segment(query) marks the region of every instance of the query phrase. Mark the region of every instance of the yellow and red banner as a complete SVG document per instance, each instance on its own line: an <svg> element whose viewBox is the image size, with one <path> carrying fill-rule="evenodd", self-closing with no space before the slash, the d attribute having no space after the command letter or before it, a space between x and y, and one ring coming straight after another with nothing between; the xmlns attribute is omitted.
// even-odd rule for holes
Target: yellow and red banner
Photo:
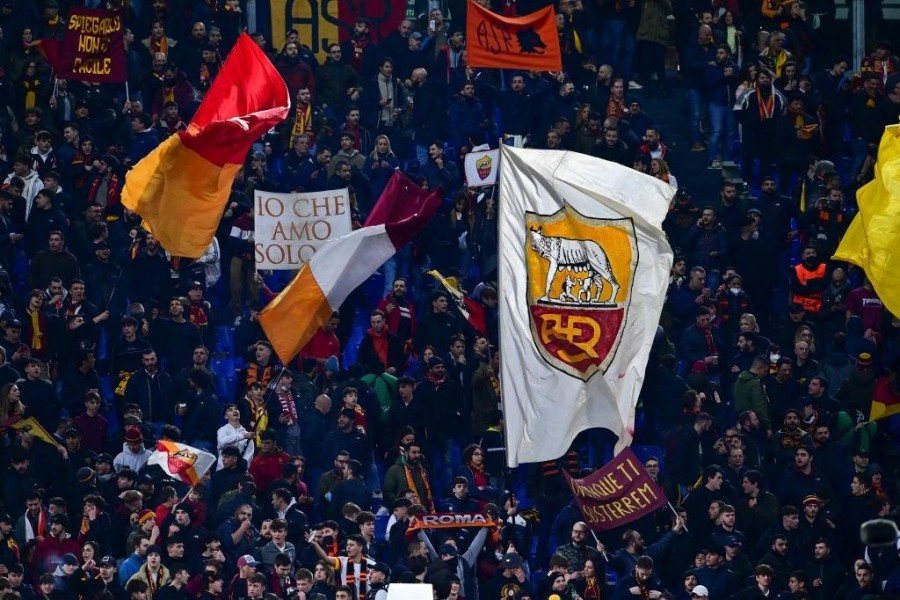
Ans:
<svg viewBox="0 0 900 600"><path fill-rule="evenodd" d="M148 464L158 466L168 475L193 487L197 485L216 461L216 457L211 453L180 443L164 440L157 442L156 449L148 460Z"/></svg>
<svg viewBox="0 0 900 600"><path fill-rule="evenodd" d="M288 88L267 57L247 34L242 34L218 74L186 131L171 136L140 162L128 174L122 196L123 205L139 214L148 228L170 254L190 258L200 258L211 244L231 191L234 177L241 168L252 143L285 118L290 106Z"/></svg>
<svg viewBox="0 0 900 600"><path fill-rule="evenodd" d="M400 22L405 18L406 0L359 0L351 2L335 2L331 0L271 0L270 5L271 14L272 46L279 51L284 45L286 32L293 29L298 31L301 44L308 46L321 62L327 58L327 46L332 43L341 43L351 38L355 21L359 18L365 18L369 23L373 40L378 44L396 30ZM351 58L344 56L345 61Z"/></svg>
<svg viewBox="0 0 900 600"><path fill-rule="evenodd" d="M469 0L467 15L467 32L466 36L467 64L472 67L506 68L542 71L562 71L562 57L557 30L555 13L552 5L523 17L504 17L481 6L473 0Z"/></svg>

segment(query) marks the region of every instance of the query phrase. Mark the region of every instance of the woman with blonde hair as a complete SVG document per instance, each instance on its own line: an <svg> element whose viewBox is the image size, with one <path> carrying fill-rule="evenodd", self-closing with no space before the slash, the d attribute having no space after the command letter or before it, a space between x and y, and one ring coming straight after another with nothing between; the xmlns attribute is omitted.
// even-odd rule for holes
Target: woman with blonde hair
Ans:
<svg viewBox="0 0 900 600"><path fill-rule="evenodd" d="M795 330L794 341L795 344L802 341L808 343L810 356L815 356L817 352L815 339L815 335L811 327L806 325L802 325Z"/></svg>
<svg viewBox="0 0 900 600"><path fill-rule="evenodd" d="M759 334L760 330L756 317L751 313L743 313L739 319L739 329L741 333L750 331Z"/></svg>
<svg viewBox="0 0 900 600"><path fill-rule="evenodd" d="M655 177L669 184L673 189L678 190L677 178L669 171L669 168L665 160L661 158L653 158L651 161L650 174Z"/></svg>
<svg viewBox="0 0 900 600"><path fill-rule="evenodd" d="M362 172L370 181L371 197L373 204L381 195L392 175L400 166L399 160L393 151L388 136L381 134L375 138L374 147L363 165Z"/></svg>

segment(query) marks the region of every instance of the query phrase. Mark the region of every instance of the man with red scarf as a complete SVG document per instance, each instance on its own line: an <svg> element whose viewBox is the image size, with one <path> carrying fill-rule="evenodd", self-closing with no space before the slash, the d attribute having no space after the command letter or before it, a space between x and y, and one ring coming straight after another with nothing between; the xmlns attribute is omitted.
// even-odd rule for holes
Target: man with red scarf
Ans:
<svg viewBox="0 0 900 600"><path fill-rule="evenodd" d="M776 159L775 154L778 145L774 142L783 121L787 103L782 93L773 87L771 76L762 70L753 89L742 97L736 110L736 116L743 126L742 151L742 176L745 181L752 181L755 161L759 158L761 175L769 174Z"/></svg>
<svg viewBox="0 0 900 600"><path fill-rule="evenodd" d="M366 372L378 374L385 372L392 375L403 371L405 360L402 342L393 334L388 331L386 324L386 316L381 310L375 309L370 316L371 328L367 331L360 343L358 354L358 362L366 367Z"/></svg>

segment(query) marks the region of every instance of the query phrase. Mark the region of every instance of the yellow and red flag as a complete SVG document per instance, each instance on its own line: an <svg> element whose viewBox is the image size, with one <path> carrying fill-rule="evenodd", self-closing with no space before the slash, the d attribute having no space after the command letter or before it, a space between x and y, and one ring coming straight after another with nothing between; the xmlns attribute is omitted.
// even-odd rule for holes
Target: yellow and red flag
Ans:
<svg viewBox="0 0 900 600"><path fill-rule="evenodd" d="M288 88L267 57L246 34L242 34L213 83L186 131L173 135L137 164L128 174L121 202L142 217L146 226L172 255L194 258L200 257L211 244L231 191L234 178L242 166L252 143L286 116L290 105Z"/></svg>
<svg viewBox="0 0 900 600"><path fill-rule="evenodd" d="M900 124L886 127L879 146L874 179L857 191L858 212L841 241L834 255L834 259L847 261L862 267L884 305L894 315L900 314L900 245L896 242L900 236Z"/></svg>
<svg viewBox="0 0 900 600"><path fill-rule="evenodd" d="M875 392L873 395L869 418L870 421L875 421L893 416L900 413L900 386L896 385L887 375L877 378Z"/></svg>
<svg viewBox="0 0 900 600"><path fill-rule="evenodd" d="M157 442L156 448L147 463L151 465L157 465L168 475L191 486L196 486L216 461L216 457L211 453L180 443L164 440Z"/></svg>

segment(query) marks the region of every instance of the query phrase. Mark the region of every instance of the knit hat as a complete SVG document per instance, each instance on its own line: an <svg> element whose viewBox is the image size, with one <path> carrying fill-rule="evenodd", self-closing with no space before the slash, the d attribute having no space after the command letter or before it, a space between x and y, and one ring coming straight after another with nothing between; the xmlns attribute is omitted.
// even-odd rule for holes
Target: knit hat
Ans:
<svg viewBox="0 0 900 600"><path fill-rule="evenodd" d="M68 553L62 556L61 564L68 565L78 565L78 559L73 553Z"/></svg>
<svg viewBox="0 0 900 600"><path fill-rule="evenodd" d="M443 359L437 356L432 356L428 361L427 365L429 370L439 365L443 365L444 363Z"/></svg>
<svg viewBox="0 0 900 600"><path fill-rule="evenodd" d="M872 365L872 355L867 352L862 352L857 357L857 365L862 368L870 368Z"/></svg>
<svg viewBox="0 0 900 600"><path fill-rule="evenodd" d="M148 509L144 509L140 514L138 521L139 524L142 525L151 519L155 519L155 515L154 511Z"/></svg>
<svg viewBox="0 0 900 600"><path fill-rule="evenodd" d="M126 442L143 442L143 437L141 431L138 429L133 427L131 428L127 428L125 434L124 438Z"/></svg>
<svg viewBox="0 0 900 600"><path fill-rule="evenodd" d="M89 483L93 479L95 474L94 470L89 467L81 467L76 473L76 478L79 483Z"/></svg>
<svg viewBox="0 0 900 600"><path fill-rule="evenodd" d="M821 499L815 495L807 495L803 500L802 504L804 507L809 504L821 505Z"/></svg>

